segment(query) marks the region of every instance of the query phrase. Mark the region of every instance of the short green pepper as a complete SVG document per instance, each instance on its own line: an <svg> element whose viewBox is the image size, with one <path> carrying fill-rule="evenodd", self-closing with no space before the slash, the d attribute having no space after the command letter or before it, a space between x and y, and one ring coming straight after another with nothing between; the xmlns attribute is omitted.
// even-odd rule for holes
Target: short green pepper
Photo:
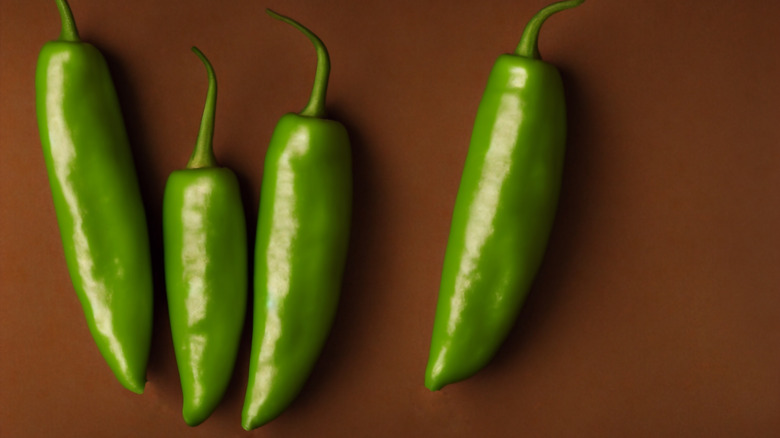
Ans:
<svg viewBox="0 0 780 438"><path fill-rule="evenodd" d="M170 175L165 188L163 208L163 231L166 286L172 334L183 394L183 418L191 426L198 425L214 411L224 394L233 372L245 317L248 285L246 227L238 180L230 169L218 166L212 147L215 117L217 86L215 73L209 61L196 47L192 48L207 68L209 86L201 124L195 148L185 169L175 171Z"/></svg>
<svg viewBox="0 0 780 438"><path fill-rule="evenodd" d="M514 54L501 55L494 66L477 113L470 145L454 210L445 259L425 381L427 387L433 391L473 375L492 359L513 325L543 258L555 215L561 182L566 136L565 100L560 75L554 67L540 60L537 43L540 26L552 14L581 4L585 0L569 0L550 5L536 14L529 23Z"/></svg>
<svg viewBox="0 0 780 438"><path fill-rule="evenodd" d="M62 23L60 39L44 44L39 56L36 73L36 109L42 145L67 265L74 288L82 305L89 329L102 355L122 385L133 392L140 393L144 390L152 329L153 286L148 231L139 185L117 95L105 59L95 47L80 40L70 8L65 0L57 0Z"/></svg>
<svg viewBox="0 0 780 438"><path fill-rule="evenodd" d="M321 351L333 321L339 297L347 249L351 212L352 181L350 143L346 129L338 122L325 119L325 98L330 65L327 50L318 37L292 19L267 11L274 17L294 26L311 40L317 50L318 64L312 94L308 104L299 114L285 114L275 128L266 156L262 185L255 252L254 305L253 335L247 392L242 417L242 425L247 431L260 426L280 415L302 389Z"/></svg>

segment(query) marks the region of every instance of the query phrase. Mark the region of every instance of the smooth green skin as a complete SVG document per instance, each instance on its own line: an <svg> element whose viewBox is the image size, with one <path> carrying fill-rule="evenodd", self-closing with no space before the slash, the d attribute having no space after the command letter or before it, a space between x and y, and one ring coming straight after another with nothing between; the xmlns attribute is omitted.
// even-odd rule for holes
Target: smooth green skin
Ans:
<svg viewBox="0 0 780 438"><path fill-rule="evenodd" d="M262 185L255 252L254 317L248 386L242 417L242 426L247 430L262 426L282 413L300 392L319 356L332 325L338 302L347 250L351 215L352 183L350 143L346 129L338 122L311 116L290 113L283 116L276 126L266 156ZM314 98L321 103L306 106L317 114L324 114L324 87L320 86L321 95ZM323 81L319 67L316 82ZM319 60L326 56L318 47Z"/></svg>
<svg viewBox="0 0 780 438"><path fill-rule="evenodd" d="M438 390L448 384L468 378L484 367L495 355L514 323L542 261L555 216L561 182L565 147L566 119L563 87L559 72L552 66L539 60L536 39L541 22L553 13L580 4L581 0L556 3L537 14L527 28L515 54L501 55L495 63L479 106L459 190L457 195L445 257L425 383L430 390Z"/></svg>
<svg viewBox="0 0 780 438"><path fill-rule="evenodd" d="M36 73L36 109L42 145L66 260L73 286L82 305L89 329L101 353L116 377L125 388L140 394L144 390L152 327L153 288L149 242L145 214L132 156L117 97L105 59L95 47L79 40L70 10L64 1L58 1L64 28L60 39L45 44L40 52Z"/></svg>
<svg viewBox="0 0 780 438"><path fill-rule="evenodd" d="M209 63L197 49L193 48L207 66L210 82L209 92L197 144L186 169L174 171L167 181L163 203L163 230L167 295L173 341L183 395L182 417L189 426L196 426L210 416L223 397L233 373L245 317L247 304L248 273L246 224L238 180L230 169L218 166L212 151L212 142L216 93L216 79Z"/></svg>
<svg viewBox="0 0 780 438"><path fill-rule="evenodd" d="M351 207L351 159L347 132L339 122L287 114L279 122L274 132L266 157L259 214L255 255L255 291L253 337L248 387L243 413L243 427L248 430L258 427L277 417L296 397L309 375L327 337L336 311L348 242Z"/></svg>

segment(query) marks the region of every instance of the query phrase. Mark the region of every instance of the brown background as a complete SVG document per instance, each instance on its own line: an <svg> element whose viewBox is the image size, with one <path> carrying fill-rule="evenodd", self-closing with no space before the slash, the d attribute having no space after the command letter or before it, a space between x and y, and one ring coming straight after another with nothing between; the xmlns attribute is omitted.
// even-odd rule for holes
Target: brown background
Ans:
<svg viewBox="0 0 780 438"><path fill-rule="evenodd" d="M406 0L257 1L135 0L131 2L71 0L82 38L98 46L108 58L121 99L146 202L156 269L156 324L146 391L141 397L122 389L104 364L88 332L66 270L47 181L34 112L34 71L39 47L59 34L59 17L52 1L0 0L0 435L10 437L479 436L601 437L780 436L780 75L780 2L763 1L592 1L548 20L539 43L544 58L561 69L567 91L570 130L562 199L547 258L517 325L493 363L475 377L433 394L422 386L449 221L476 108L494 58L515 48L524 24L547 0L414 1ZM197 44L213 61L220 83L215 144L218 159L239 174L253 239L264 153L274 125L283 113L300 109L308 97L314 66L314 50L302 34L262 13L265 6L293 16L319 34L330 49L333 65L328 107L352 134L355 167L354 226L339 313L322 357L301 396L280 419L250 434L240 428L240 413L247 376L249 337L246 329L233 383L218 410L200 427L189 429L180 417L181 397L165 306L160 238L162 193L168 173L185 164L194 143L206 89L205 70L188 48Z"/></svg>

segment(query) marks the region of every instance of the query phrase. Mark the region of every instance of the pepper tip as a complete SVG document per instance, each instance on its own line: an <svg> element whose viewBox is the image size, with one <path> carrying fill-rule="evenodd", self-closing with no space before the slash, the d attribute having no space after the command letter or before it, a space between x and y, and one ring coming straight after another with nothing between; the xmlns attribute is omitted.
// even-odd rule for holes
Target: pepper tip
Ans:
<svg viewBox="0 0 780 438"><path fill-rule="evenodd" d="M144 379L141 381L129 380L122 383L125 388L134 393L140 395L144 393L146 380Z"/></svg>
<svg viewBox="0 0 780 438"><path fill-rule="evenodd" d="M425 375L425 387L431 391L434 392L441 390L447 384L442 382L438 375L434 375L434 374L430 372Z"/></svg>
<svg viewBox="0 0 780 438"><path fill-rule="evenodd" d="M251 419L247 418L243 418L241 424L243 429L247 431L251 431L257 427L257 426Z"/></svg>
<svg viewBox="0 0 780 438"><path fill-rule="evenodd" d="M204 410L199 407L190 406L186 403L185 403L182 410L182 416L186 424L190 427L194 427L199 425L205 421L208 416L209 416L210 412Z"/></svg>

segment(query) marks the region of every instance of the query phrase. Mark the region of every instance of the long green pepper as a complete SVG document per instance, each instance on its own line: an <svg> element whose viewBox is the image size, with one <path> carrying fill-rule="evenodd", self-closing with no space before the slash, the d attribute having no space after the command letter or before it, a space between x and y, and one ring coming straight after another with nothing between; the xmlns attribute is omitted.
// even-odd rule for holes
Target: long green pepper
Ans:
<svg viewBox="0 0 780 438"><path fill-rule="evenodd" d="M293 26L305 34L316 47L318 61L313 90L308 105L298 114L289 113L283 116L275 128L266 156L261 193L255 252L254 305L253 333L248 385L242 416L242 425L247 431L260 426L279 416L302 389L321 351L333 321L339 297L348 243L352 197L351 151L347 132L342 124L325 118L325 100L330 64L327 50L319 38L294 20L269 11L270 15Z"/></svg>
<svg viewBox="0 0 780 438"><path fill-rule="evenodd" d="M213 137L216 107L217 81L212 65L199 49L192 48L206 67L209 84L202 120L195 148L185 169L174 171L167 181L163 204L163 228L166 284L171 327L183 396L183 417L188 426L198 425L212 413L224 395L233 372L245 316L248 285L246 227L238 180L230 169L219 166L213 152Z"/></svg>
<svg viewBox="0 0 780 438"><path fill-rule="evenodd" d="M438 390L446 385L472 376L489 362L505 339L519 312L543 258L554 219L561 182L566 136L565 100L561 78L555 67L540 60L537 43L540 27L551 14L580 5L585 0L569 0L552 4L539 11L529 22L514 53L501 55L495 63L479 106L454 210L445 258L425 383L430 390Z"/></svg>
<svg viewBox="0 0 780 438"><path fill-rule="evenodd" d="M93 45L81 41L69 6L65 0L56 0L63 25L59 39L45 43L40 53L36 73L36 109L41 140L67 265L73 285L84 311L88 327L102 355L122 385L133 392L140 393L144 390L152 327L153 288L149 242L144 208L128 139L115 89L104 57Z"/></svg>

